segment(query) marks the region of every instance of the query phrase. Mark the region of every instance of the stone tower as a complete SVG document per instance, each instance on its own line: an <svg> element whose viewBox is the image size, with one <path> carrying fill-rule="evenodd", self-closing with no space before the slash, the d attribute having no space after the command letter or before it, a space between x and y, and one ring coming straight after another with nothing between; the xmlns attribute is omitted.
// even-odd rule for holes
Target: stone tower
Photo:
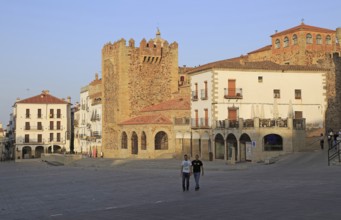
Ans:
<svg viewBox="0 0 341 220"><path fill-rule="evenodd" d="M178 91L178 44L175 42L171 44L161 38L160 30L157 30L156 37L148 41L144 39L141 41L139 47L135 47L135 41L131 38L127 44L126 39L122 39L114 43L109 43L105 44L102 50L102 56L103 110L102 145L104 148L104 153L107 156L115 157L115 151L119 148L120 142L119 138L120 130L118 123L138 115L140 110L147 106L153 105L172 98L172 95Z"/></svg>

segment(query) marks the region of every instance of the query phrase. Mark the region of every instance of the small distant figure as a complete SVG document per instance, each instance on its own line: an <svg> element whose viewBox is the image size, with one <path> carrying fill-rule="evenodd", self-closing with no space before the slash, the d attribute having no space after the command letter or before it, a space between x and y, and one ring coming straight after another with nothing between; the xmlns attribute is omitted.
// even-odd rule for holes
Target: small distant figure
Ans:
<svg viewBox="0 0 341 220"><path fill-rule="evenodd" d="M322 132L320 135L320 145L322 151L324 148L324 136Z"/></svg>
<svg viewBox="0 0 341 220"><path fill-rule="evenodd" d="M203 177L204 173L204 171L203 164L201 160L199 160L199 157L198 153L195 157L195 160L192 161L193 173L196 185L195 187L195 191L198 191L200 188L199 183L200 177L200 173Z"/></svg>
<svg viewBox="0 0 341 220"><path fill-rule="evenodd" d="M182 178L182 185L183 191L189 191L189 182L190 176L192 172L192 164L190 160L188 160L188 157L185 153L184 158L184 159L181 164L181 171L180 175Z"/></svg>
<svg viewBox="0 0 341 220"><path fill-rule="evenodd" d="M328 144L329 148L331 148L333 144L334 134L332 129L330 129L328 135Z"/></svg>
<svg viewBox="0 0 341 220"><path fill-rule="evenodd" d="M100 157L103 158L103 152L101 150L100 155Z"/></svg>

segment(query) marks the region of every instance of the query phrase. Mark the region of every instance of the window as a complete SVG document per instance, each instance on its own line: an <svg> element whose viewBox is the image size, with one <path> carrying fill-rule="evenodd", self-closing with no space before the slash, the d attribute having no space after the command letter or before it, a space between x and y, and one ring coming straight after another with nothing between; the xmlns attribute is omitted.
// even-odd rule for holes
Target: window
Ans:
<svg viewBox="0 0 341 220"><path fill-rule="evenodd" d="M207 100L208 96L207 91L207 81L205 81L204 84L204 89L201 90L201 99L203 100Z"/></svg>
<svg viewBox="0 0 341 220"><path fill-rule="evenodd" d="M271 134L264 136L263 141L264 147L264 151L282 151L283 149L283 141L282 137L276 134Z"/></svg>
<svg viewBox="0 0 341 220"><path fill-rule="evenodd" d="M326 37L326 44L330 45L331 43L331 37L332 36L328 35Z"/></svg>
<svg viewBox="0 0 341 220"><path fill-rule="evenodd" d="M301 111L295 111L294 114L295 119L302 119L303 117L303 112Z"/></svg>
<svg viewBox="0 0 341 220"><path fill-rule="evenodd" d="M127 141L127 136L126 132L123 132L121 138L121 148L123 149L127 149L128 148Z"/></svg>
<svg viewBox="0 0 341 220"><path fill-rule="evenodd" d="M29 143L30 139L29 141L29 134L25 134L25 138L24 141L25 143Z"/></svg>
<svg viewBox="0 0 341 220"><path fill-rule="evenodd" d="M30 109L26 109L26 115L25 113L26 118L30 118Z"/></svg>
<svg viewBox="0 0 341 220"><path fill-rule="evenodd" d="M54 116L54 110L52 109L50 109L50 118L53 118Z"/></svg>
<svg viewBox="0 0 341 220"><path fill-rule="evenodd" d="M57 133L57 142L61 142L61 134L59 133Z"/></svg>
<svg viewBox="0 0 341 220"><path fill-rule="evenodd" d="M30 130L30 122L25 122L25 130Z"/></svg>
<svg viewBox="0 0 341 220"><path fill-rule="evenodd" d="M295 34L294 34L292 39L293 41L293 45L297 45L298 43L297 35Z"/></svg>
<svg viewBox="0 0 341 220"><path fill-rule="evenodd" d="M167 150L168 148L168 135L163 131L161 131L156 134L154 144L155 142L155 150Z"/></svg>
<svg viewBox="0 0 341 220"><path fill-rule="evenodd" d="M42 127L42 122L37 122L37 130L43 130Z"/></svg>
<svg viewBox="0 0 341 220"><path fill-rule="evenodd" d="M290 38L286 37L284 39L284 47L288 47L289 45L289 39Z"/></svg>
<svg viewBox="0 0 341 220"><path fill-rule="evenodd" d="M41 109L38 109L37 117L40 118L42 118L42 113Z"/></svg>
<svg viewBox="0 0 341 220"><path fill-rule="evenodd" d="M57 118L61 118L61 109L57 109Z"/></svg>
<svg viewBox="0 0 341 220"><path fill-rule="evenodd" d="M53 121L50 121L50 130L53 130L54 129L54 125L53 127L54 124Z"/></svg>
<svg viewBox="0 0 341 220"><path fill-rule="evenodd" d="M258 76L258 82L261 83L263 82L263 77L262 76Z"/></svg>
<svg viewBox="0 0 341 220"><path fill-rule="evenodd" d="M198 121L199 122L198 110L195 110L195 123L194 127L198 127L198 123L199 125Z"/></svg>
<svg viewBox="0 0 341 220"><path fill-rule="evenodd" d="M198 85L199 84L195 83L195 89L196 90L192 91L192 99L193 101L197 101L198 99Z"/></svg>
<svg viewBox="0 0 341 220"><path fill-rule="evenodd" d="M274 92L274 98L280 98L280 90L279 89L275 89Z"/></svg>
<svg viewBox="0 0 341 220"><path fill-rule="evenodd" d="M207 127L208 127L208 109L204 109L204 116L205 114L204 122L204 126Z"/></svg>
<svg viewBox="0 0 341 220"><path fill-rule="evenodd" d="M318 44L322 44L322 38L320 34L319 33L316 37L316 43Z"/></svg>
<svg viewBox="0 0 341 220"><path fill-rule="evenodd" d="M295 91L295 99L301 99L301 90L297 89Z"/></svg>
<svg viewBox="0 0 341 220"><path fill-rule="evenodd" d="M141 139L141 150L146 150L147 149L146 140L146 136L145 132L142 132Z"/></svg>
<svg viewBox="0 0 341 220"><path fill-rule="evenodd" d="M61 130L61 122L59 121L57 121L57 130Z"/></svg>
<svg viewBox="0 0 341 220"><path fill-rule="evenodd" d="M42 134L38 134L37 137L37 141L38 143L42 143L43 142L42 139Z"/></svg>
<svg viewBox="0 0 341 220"><path fill-rule="evenodd" d="M275 43L275 47L276 49L280 48L280 40L278 39L276 39Z"/></svg>
<svg viewBox="0 0 341 220"><path fill-rule="evenodd" d="M306 43L308 44L312 44L313 43L312 36L309 32L306 36Z"/></svg>
<svg viewBox="0 0 341 220"><path fill-rule="evenodd" d="M50 133L50 142L53 141L54 137L52 136L54 136L53 133Z"/></svg>

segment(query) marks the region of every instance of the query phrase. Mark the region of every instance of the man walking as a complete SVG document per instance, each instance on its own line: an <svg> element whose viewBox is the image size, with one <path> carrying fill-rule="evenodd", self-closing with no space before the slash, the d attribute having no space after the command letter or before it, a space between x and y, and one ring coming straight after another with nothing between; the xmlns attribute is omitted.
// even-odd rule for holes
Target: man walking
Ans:
<svg viewBox="0 0 341 220"><path fill-rule="evenodd" d="M195 157L195 160L192 161L193 172L195 180L196 186L195 185L195 190L198 191L200 187L199 185L200 175L200 174L204 175L204 171L203 164L201 160L199 160L199 156L198 153Z"/></svg>
<svg viewBox="0 0 341 220"><path fill-rule="evenodd" d="M181 171L180 175L182 176L182 183L183 191L188 191L189 189L189 182L190 176L192 172L192 164L190 160L188 160L188 157L185 153L184 157L184 161L183 159L181 166Z"/></svg>

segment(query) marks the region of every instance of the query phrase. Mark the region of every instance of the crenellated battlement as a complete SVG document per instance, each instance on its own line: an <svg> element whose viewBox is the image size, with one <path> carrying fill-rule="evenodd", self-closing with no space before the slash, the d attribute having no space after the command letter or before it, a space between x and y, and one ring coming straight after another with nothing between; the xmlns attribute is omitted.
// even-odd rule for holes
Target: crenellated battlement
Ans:
<svg viewBox="0 0 341 220"><path fill-rule="evenodd" d="M123 38L113 43L109 42L104 45L102 49L102 56L107 57L113 56L115 50L126 49L131 50L133 49L137 51L141 63L160 63L164 55L174 50L178 50L178 43L174 41L171 45L165 40L161 38L160 30L158 30L155 38L148 41L148 43L146 39L142 39L140 43L139 47L135 47L135 39L130 39L127 45L127 41Z"/></svg>

